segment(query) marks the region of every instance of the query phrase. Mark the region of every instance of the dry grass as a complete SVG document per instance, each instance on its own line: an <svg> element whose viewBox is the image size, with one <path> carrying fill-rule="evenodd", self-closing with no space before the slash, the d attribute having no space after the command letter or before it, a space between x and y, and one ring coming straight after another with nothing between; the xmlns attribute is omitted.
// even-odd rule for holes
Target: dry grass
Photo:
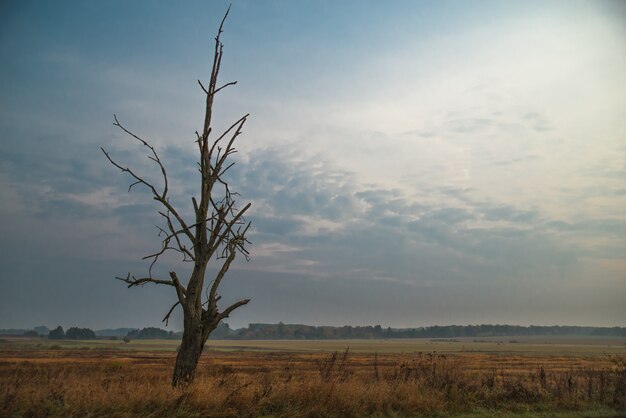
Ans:
<svg viewBox="0 0 626 418"><path fill-rule="evenodd" d="M449 355L426 353L402 354L338 353L235 352L211 351L202 357L197 380L187 391L171 389L170 376L174 359L173 353L112 350L25 350L4 348L0 352L0 416L31 417L48 416L173 417L363 417L448 416L475 411L501 412L566 411L596 410L623 411L626 407L626 360L622 357L522 356L468 353Z"/></svg>

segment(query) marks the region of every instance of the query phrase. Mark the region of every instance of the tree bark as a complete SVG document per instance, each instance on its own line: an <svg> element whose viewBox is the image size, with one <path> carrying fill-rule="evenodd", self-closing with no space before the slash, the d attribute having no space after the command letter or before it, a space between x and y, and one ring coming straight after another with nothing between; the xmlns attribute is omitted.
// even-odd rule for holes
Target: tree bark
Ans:
<svg viewBox="0 0 626 418"><path fill-rule="evenodd" d="M189 315L185 317L183 336L177 355L172 381L173 387L186 387L195 379L195 372L205 345L210 334L217 326L220 321L212 321L203 324L201 315L195 316L193 320L187 320ZM200 322L194 319L200 317ZM203 312L202 307L199 312Z"/></svg>
<svg viewBox="0 0 626 418"><path fill-rule="evenodd" d="M203 337L202 326L189 325L185 324L182 341L177 354L176 362L173 374L172 383L173 387L186 387L194 380L196 369L206 341Z"/></svg>

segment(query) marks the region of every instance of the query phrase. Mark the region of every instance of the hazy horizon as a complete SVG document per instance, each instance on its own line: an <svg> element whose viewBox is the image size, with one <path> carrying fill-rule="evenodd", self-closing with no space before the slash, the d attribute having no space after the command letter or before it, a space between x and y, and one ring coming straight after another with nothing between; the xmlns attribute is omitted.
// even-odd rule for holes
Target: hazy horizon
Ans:
<svg viewBox="0 0 626 418"><path fill-rule="evenodd" d="M222 36L224 55L221 82L239 81L215 98L215 133L250 112L229 179L241 202L251 202L250 262L238 257L222 285L223 304L245 297L253 300L226 320L233 329L252 323L295 323L311 325L378 325L395 328L474 324L626 326L626 3L618 1L441 1L360 2L249 0L234 2ZM0 4L0 286L0 328L75 326L95 329L157 326L176 299L173 289L148 285L130 289L113 277L146 273L148 265L140 258L159 249L157 205L139 186L126 193L131 180L108 163L99 149L103 146L119 161L156 180L159 174L140 148L112 125L114 112L127 127L154 143L170 175L173 202L189 217L199 183L193 131L201 128L204 96L196 80L209 77L213 38L229 2L106 1L7 1ZM175 270L181 278L191 268L172 255L156 266L155 276ZM167 329L181 330L182 317L178 311Z"/></svg>
<svg viewBox="0 0 626 418"><path fill-rule="evenodd" d="M222 322L228 323L230 330L247 329L252 325L262 324L263 325L277 325L281 323L286 326L302 326L325 327L340 328L348 326L353 328L362 327L372 327L381 326L382 330L386 330L389 328L396 330L424 329L438 327L444 328L449 327L460 327L473 326L477 327L484 326L504 326L528 328L531 327L569 327L571 326L557 324L547 325L542 325L494 324L469 324L465 325L455 324L434 324L423 326L401 327L390 327L379 324L361 324L357 325L351 324L334 325L320 324L288 323L281 321L274 323L251 323L237 327L231 327L227 320ZM12 327L0 328L0 330L22 330L29 331L43 326L51 330L61 326L65 332L71 327L86 328L72 324L67 325L59 324L52 326L44 324L38 324L38 325L21 328ZM116 327L90 328L97 333L103 331L109 331L129 329L134 329L139 330L145 328L150 328L150 326L140 327L114 326ZM625 328L618 326L595 326L575 325L570 327L587 328ZM168 328L167 331L182 333L183 331L182 327L178 329L161 325L154 327L162 329ZM529 336L547 336L543 334L529 334ZM556 336L565 336L571 334L560 334ZM414 337L417 338L432 338L430 337ZM514 333L509 335L515 335ZM251 339L257 339L256 337Z"/></svg>

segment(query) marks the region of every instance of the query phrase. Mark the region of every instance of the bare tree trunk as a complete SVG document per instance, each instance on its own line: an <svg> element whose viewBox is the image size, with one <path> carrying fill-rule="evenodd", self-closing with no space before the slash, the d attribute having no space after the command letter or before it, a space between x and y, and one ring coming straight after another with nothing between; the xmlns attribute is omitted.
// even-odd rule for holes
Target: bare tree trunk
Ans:
<svg viewBox="0 0 626 418"><path fill-rule="evenodd" d="M217 326L219 322L213 321L204 325L195 321L189 321L185 320L184 326L183 337L177 355L172 381L173 387L186 387L195 379L195 372L205 345L209 335Z"/></svg>
<svg viewBox="0 0 626 418"><path fill-rule="evenodd" d="M172 385L176 387L184 387L190 384L195 379L195 372L206 341L203 336L202 328L194 324L189 324L185 323L183 334L183 338L177 354L176 362L173 374Z"/></svg>
<svg viewBox="0 0 626 418"><path fill-rule="evenodd" d="M182 340L178 351L171 384L175 387L186 387L195 379L195 372L208 337L213 330L217 325L214 318L209 317L209 312L203 309L200 299L194 292L188 290L186 303L183 307L184 313L184 324ZM206 265L199 263L195 267L189 282L194 282L204 278ZM213 317L218 316L213 311Z"/></svg>

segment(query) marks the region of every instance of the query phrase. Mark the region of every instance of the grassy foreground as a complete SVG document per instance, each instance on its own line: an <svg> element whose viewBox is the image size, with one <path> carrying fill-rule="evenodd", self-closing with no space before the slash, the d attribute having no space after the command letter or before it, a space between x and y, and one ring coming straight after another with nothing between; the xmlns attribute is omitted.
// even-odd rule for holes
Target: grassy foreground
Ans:
<svg viewBox="0 0 626 418"><path fill-rule="evenodd" d="M536 351L510 352L518 343L494 343L502 351L479 350L482 343L466 343L464 351L443 353L446 342L435 342L440 350L406 352L326 351L298 346L296 351L270 351L264 344L247 347L248 351L234 351L237 347L209 350L202 358L196 381L188 390L173 390L169 383L174 360L174 351L163 349L163 342L143 343L144 347L100 347L97 342L78 348L69 343L53 344L15 339L0 343L0 417L76 416L111 417L392 417L619 417L626 408L626 357L618 354L602 354L597 347L588 347L588 354L571 354L585 349L561 350L555 344L552 352ZM354 341L342 341L344 348Z"/></svg>

